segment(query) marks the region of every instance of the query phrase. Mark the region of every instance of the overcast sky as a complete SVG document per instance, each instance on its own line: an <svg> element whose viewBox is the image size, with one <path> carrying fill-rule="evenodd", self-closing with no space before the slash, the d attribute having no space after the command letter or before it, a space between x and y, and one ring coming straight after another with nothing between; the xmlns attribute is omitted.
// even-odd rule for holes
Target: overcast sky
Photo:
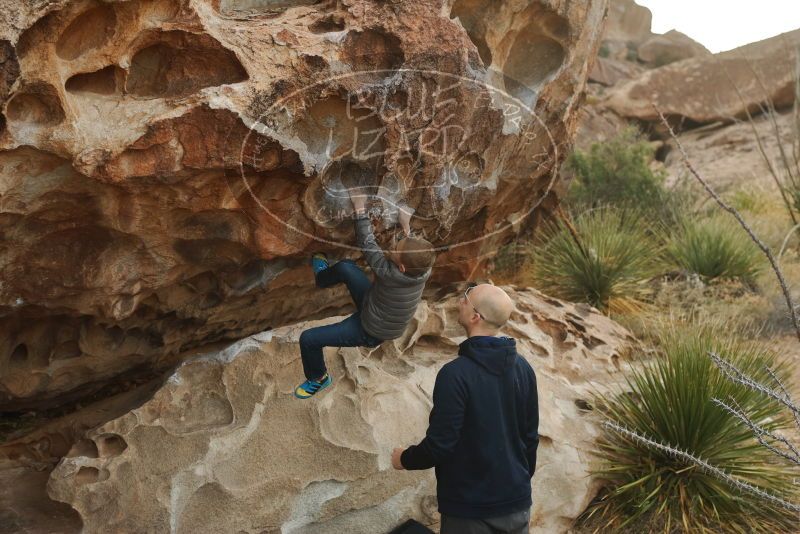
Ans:
<svg viewBox="0 0 800 534"><path fill-rule="evenodd" d="M674 28L702 44L712 52L724 51L788 31L800 28L800 0L635 0L638 4L648 7L653 14L652 31L656 33L664 33Z"/></svg>

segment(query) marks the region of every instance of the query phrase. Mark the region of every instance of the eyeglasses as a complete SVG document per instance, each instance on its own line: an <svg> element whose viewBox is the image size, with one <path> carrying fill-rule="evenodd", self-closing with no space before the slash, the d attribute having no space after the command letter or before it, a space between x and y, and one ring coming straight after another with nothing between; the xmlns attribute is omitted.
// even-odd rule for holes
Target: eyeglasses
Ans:
<svg viewBox="0 0 800 534"><path fill-rule="evenodd" d="M479 316L483 320L495 326L500 326L492 321L487 319L484 315L479 312L469 298L469 292L476 287L478 284L474 282L469 282L466 289L464 292L464 297L465 299Z"/></svg>

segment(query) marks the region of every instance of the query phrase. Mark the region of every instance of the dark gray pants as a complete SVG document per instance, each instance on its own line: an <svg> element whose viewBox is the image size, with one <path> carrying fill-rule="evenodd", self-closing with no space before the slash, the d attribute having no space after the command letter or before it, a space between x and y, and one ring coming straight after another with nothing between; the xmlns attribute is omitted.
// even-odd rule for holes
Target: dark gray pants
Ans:
<svg viewBox="0 0 800 534"><path fill-rule="evenodd" d="M528 524L530 520L530 510L526 510L495 518L479 519L472 519L460 518L443 515L441 517L441 534L528 534Z"/></svg>

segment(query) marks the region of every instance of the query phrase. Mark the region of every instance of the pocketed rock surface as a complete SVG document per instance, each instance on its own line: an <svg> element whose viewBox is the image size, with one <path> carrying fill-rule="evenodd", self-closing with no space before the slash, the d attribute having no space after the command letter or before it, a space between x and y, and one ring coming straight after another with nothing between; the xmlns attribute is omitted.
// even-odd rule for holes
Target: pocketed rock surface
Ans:
<svg viewBox="0 0 800 534"><path fill-rule="evenodd" d="M293 398L293 387L303 379L297 343L301 330L320 322L297 324L250 336L221 351L201 355L186 361L143 405L88 432L53 471L48 484L49 496L78 510L86 532L345 532L354 534L387 532L411 516L428 525L437 522L434 471L396 472L390 466L391 448L416 443L425 435L435 376L443 364L455 357L464 333L457 323L456 295L421 306L404 337L375 349L325 349L333 385L308 401ZM504 333L517 339L519 352L533 365L538 378L541 441L533 486L534 502L531 532L564 532L597 492L599 483L588 475L591 446L599 430L591 407L591 391L602 391L621 380L631 339L629 333L594 309L549 298L534 290L509 290L518 307Z"/></svg>
<svg viewBox="0 0 800 534"><path fill-rule="evenodd" d="M169 368L177 354L211 342L238 339L268 328L342 312L345 298L319 298L308 273L307 258L318 249L341 257L354 255L347 188L365 185L373 195L371 208L382 245L390 242L401 198L416 210L415 231L441 247L433 285L479 273L486 259L521 230L532 226L557 200L550 188L573 134L586 77L599 42L607 0L543 0L539 1L209 0L0 0L0 410L38 409L88 395L128 371Z"/></svg>

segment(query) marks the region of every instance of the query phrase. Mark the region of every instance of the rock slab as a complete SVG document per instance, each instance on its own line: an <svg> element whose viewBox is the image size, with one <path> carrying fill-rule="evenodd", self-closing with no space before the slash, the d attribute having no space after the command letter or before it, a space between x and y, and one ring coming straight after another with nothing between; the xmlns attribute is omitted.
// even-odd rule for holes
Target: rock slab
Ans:
<svg viewBox="0 0 800 534"><path fill-rule="evenodd" d="M174 532L346 532L351 534L387 532L410 516L430 525L437 521L434 472L398 472L390 469L391 448L415 443L425 435L435 375L442 365L454 357L463 332L456 322L458 296L421 306L404 337L375 349L325 349L334 386L308 402L294 399L291 392L303 376L296 342L302 329L317 323L298 324L251 336L224 350L189 359L141 406L88 432L54 470L48 484L49 496L72 506L80 515L85 532L131 531ZM533 489L535 502L530 532L547 533L564 532L597 492L600 483L588 474L591 446L599 431L591 406L591 392L619 382L632 339L629 333L595 310L549 298L534 290L511 291L518 307L505 333L517 339L520 351L536 369L539 390L541 443Z"/></svg>
<svg viewBox="0 0 800 534"><path fill-rule="evenodd" d="M667 117L688 120L697 125L743 118L747 112L757 113L760 106L770 101L778 108L784 108L794 103L797 65L797 49L800 44L800 29L714 55L694 57L645 72L630 81L616 86L610 92L605 104L620 116L647 121L657 121L658 116L652 105L656 105Z"/></svg>

